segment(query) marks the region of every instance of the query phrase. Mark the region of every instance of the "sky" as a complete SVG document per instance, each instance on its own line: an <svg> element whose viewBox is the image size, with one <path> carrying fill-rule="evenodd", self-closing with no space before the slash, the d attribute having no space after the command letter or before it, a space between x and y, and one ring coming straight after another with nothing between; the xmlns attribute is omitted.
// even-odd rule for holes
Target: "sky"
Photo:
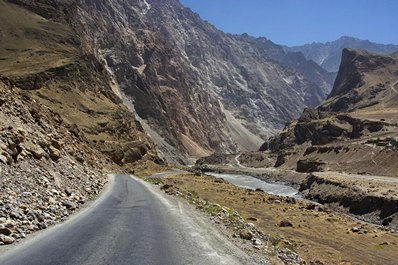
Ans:
<svg viewBox="0 0 398 265"><path fill-rule="evenodd" d="M398 44L398 0L180 0L183 5L190 8L206 20L225 32L238 34L245 33L258 37L265 37L276 43L292 46L315 42L323 42L335 40L342 36L350 36L386 44Z"/></svg>

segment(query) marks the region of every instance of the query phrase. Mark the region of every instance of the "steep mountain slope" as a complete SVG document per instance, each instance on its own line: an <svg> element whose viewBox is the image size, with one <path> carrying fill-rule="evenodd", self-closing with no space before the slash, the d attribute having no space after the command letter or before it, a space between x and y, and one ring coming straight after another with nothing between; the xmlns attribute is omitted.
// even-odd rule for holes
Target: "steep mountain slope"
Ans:
<svg viewBox="0 0 398 265"><path fill-rule="evenodd" d="M398 133L398 93L396 87L398 83L398 61L395 57L373 54L360 50L344 49L343 58L339 73L332 91L328 99L316 109L306 109L298 120L294 120L282 133L272 138L263 146L263 150L267 149L279 153L278 166L293 168L299 167L297 161L301 159L314 161L315 170L326 169L354 173L363 172L379 175L396 176L397 159L391 159L398 153L395 144ZM382 161L383 167L374 167L373 161ZM363 156L367 153L373 154L370 156Z"/></svg>
<svg viewBox="0 0 398 265"><path fill-rule="evenodd" d="M110 135L99 134L106 121L100 121L108 115L98 109L99 104L90 104L92 97L102 97L102 104L119 105L123 100L155 142L163 157L178 160L183 154L199 158L215 151L230 152L238 150L256 150L265 139L282 128L285 123L299 114L305 106L317 106L330 90L331 78L317 66L299 56L282 54L276 57L271 46L262 44L261 40L254 41L250 38L225 34L206 22L175 0L130 1L126 0L98 1L82 1L72 0L54 1L2 0L1 7L7 12L2 12L2 46L0 66L0 74L13 79L20 88L29 89L51 107L56 109L70 121L79 125L93 140L117 143L114 139L104 139ZM74 114L77 93L84 101L77 104L83 113L96 116L98 121ZM63 87L60 91L70 91L64 103L56 93L58 87ZM14 21L7 16L17 17L24 16L26 20ZM9 46L15 42L20 43L21 47ZM285 52L278 46L279 52Z"/></svg>
<svg viewBox="0 0 398 265"><path fill-rule="evenodd" d="M147 154L149 159L155 159L156 155L154 151L148 152L151 147L150 141L139 124L135 123L134 116L124 105L112 89L111 78L99 61L92 55L84 51L79 37L73 29L66 21L71 21L68 15L72 8L68 1L60 2L54 8L50 5L42 5L38 2L32 3L31 10L40 10L37 14L20 6L0 0L0 27L1 31L0 46L0 75L6 76L18 88L28 91L31 96L62 116L65 121L72 125L77 125L96 148L104 152L115 162L119 164L130 163L138 160ZM37 15L41 12L48 18ZM57 21L50 18L57 17Z"/></svg>
<svg viewBox="0 0 398 265"><path fill-rule="evenodd" d="M381 56L360 50L343 49L343 58L334 88L326 101L320 106L319 110L339 112L350 112L363 109L370 110L379 110L384 112L391 108L396 108L398 105L398 94L396 88L398 80L398 71L397 56Z"/></svg>
<svg viewBox="0 0 398 265"><path fill-rule="evenodd" d="M280 129L284 123L298 114L303 107L317 105L323 95L312 95L321 90L315 84L308 81L296 71L268 59L266 50L258 45L253 45L245 40L224 34L175 1L141 1L133 2L116 0L104 3L87 1L77 4L78 20L76 29L81 37L82 45L104 63L122 90L132 101L137 114L148 123L156 133L155 139L164 139L163 144L169 144L192 155L199 156L215 151L234 151L237 147L241 149L256 149L261 142L261 138L265 138Z"/></svg>
<svg viewBox="0 0 398 265"><path fill-rule="evenodd" d="M342 63L333 89L328 99L316 109L306 108L299 118L289 123L281 133L274 136L264 143L259 152L247 152L233 157L232 160L239 161L237 170L246 171L253 174L264 174L278 180L301 184L301 190L308 199L314 200L345 210L366 220L396 229L398 225L398 103L398 61L395 54L391 56L375 54L360 50L344 49ZM219 156L200 160L198 164L228 164L227 170L234 170L230 157Z"/></svg>
<svg viewBox="0 0 398 265"><path fill-rule="evenodd" d="M81 12L82 17L94 17L98 19L85 21L86 32L96 32L97 36L90 36L90 46L100 51L99 55L104 57L125 94L133 99L137 114L147 122L169 144L193 155L202 155L216 151L233 152L236 148L246 150L255 148L261 140L280 129L282 124L294 116L306 105L317 105L320 100L312 100L311 93L318 89L297 72L268 59L266 50L243 39L224 34L175 1L148 1L148 6L142 0L134 4L123 1L114 1L93 5L88 2ZM120 20L120 26L114 22ZM94 31L103 28L108 30ZM134 50L133 54L126 53Z"/></svg>
<svg viewBox="0 0 398 265"><path fill-rule="evenodd" d="M372 52L383 54L388 54L394 52L398 50L398 45L393 45L391 44L387 45L374 43L367 40L361 40L356 38L350 37L345 36L335 41L324 43L316 43L308 44L301 46L289 47L285 47L286 51L302 52L307 59L315 61L317 63L325 69L330 72L337 72L341 61L341 51L345 48L359 49L363 49Z"/></svg>
<svg viewBox="0 0 398 265"><path fill-rule="evenodd" d="M122 170L109 157L95 149L80 130L74 125L69 124L58 114L36 100L28 92L17 89L11 81L0 77L0 225L1 229L0 238L0 246L4 244L10 244L32 232L43 229L62 220L101 190L107 179L103 171Z"/></svg>
<svg viewBox="0 0 398 265"><path fill-rule="evenodd" d="M278 62L282 65L298 72L315 85L312 90L307 93L306 105L316 106L328 96L333 86L336 75L337 74L328 72L312 60L307 60L301 52L286 52L282 46L278 45L263 37L257 38L252 37L244 33L243 35L234 37L243 39L264 50L267 57Z"/></svg>

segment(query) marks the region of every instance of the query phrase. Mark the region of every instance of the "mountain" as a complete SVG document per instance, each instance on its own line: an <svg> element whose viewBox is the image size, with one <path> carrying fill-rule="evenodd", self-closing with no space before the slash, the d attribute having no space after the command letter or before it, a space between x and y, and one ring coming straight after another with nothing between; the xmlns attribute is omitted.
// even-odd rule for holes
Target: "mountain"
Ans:
<svg viewBox="0 0 398 265"><path fill-rule="evenodd" d="M318 108L306 108L299 118L289 122L282 132L272 137L262 145L259 152L245 152L239 155L207 157L197 162L205 171L208 166L214 170L225 170L229 172L242 172L270 176L274 179L300 185L300 189L305 198L333 206L338 206L361 219L396 229L398 225L398 195L396 191L397 186L398 156L398 58L396 54L382 55L361 50L343 49L342 60L334 86L328 98Z"/></svg>
<svg viewBox="0 0 398 265"><path fill-rule="evenodd" d="M270 150L279 154L278 166L296 168L296 163L301 159L307 160L312 159L322 161L322 165L329 170L342 170L346 172L357 173L357 169L370 174L382 174L395 176L395 167L398 166L394 161L388 162L390 153L375 146L363 144L365 140L372 142L372 139L393 139L398 136L398 94L397 90L398 80L398 62L397 57L380 55L361 50L343 49L342 63L332 91L327 100L316 109L305 109L299 119L291 122L282 133L273 137L263 145L262 150ZM355 162L341 161L339 157L345 153L351 153L351 158L355 157ZM340 152L324 154L318 150L329 148L345 150L344 152ZM373 166L370 159L385 160L383 168ZM372 157L362 155L368 152L373 153Z"/></svg>
<svg viewBox="0 0 398 265"><path fill-rule="evenodd" d="M241 35L235 35L235 37L239 38L251 43L256 46L260 47L266 51L267 58L273 60L286 67L294 70L301 74L309 81L314 84L313 89L310 93L306 94L311 97L311 99L307 99L307 104L315 106L321 102L328 96L333 86L334 81L336 77L336 73L330 73L311 60L307 60L302 52L286 52L283 47L272 42L264 37L256 38L250 36L246 34Z"/></svg>
<svg viewBox="0 0 398 265"><path fill-rule="evenodd" d="M349 112L365 110L377 110L383 112L391 108L395 109L398 105L398 94L396 89L398 82L398 74L397 55L383 56L362 50L344 49L342 53L342 61L338 75L337 74L336 82L328 98L318 109L323 111L344 112Z"/></svg>
<svg viewBox="0 0 398 265"><path fill-rule="evenodd" d="M135 122L134 113L127 109L117 95L111 77L99 60L93 55L86 51L81 39L71 25L73 24L71 13L74 8L68 1L59 1L57 5L51 6L54 2L37 1L33 2L12 1L17 4L0 0L0 35L0 74L8 80L11 86L19 89L34 99L61 116L63 120L71 126L76 126L95 149L99 150L110 158L114 162L121 165L135 162L144 157L151 159L156 159L156 152L141 125Z"/></svg>
<svg viewBox="0 0 398 265"><path fill-rule="evenodd" d="M175 0L128 1L124 0L100 1L87 1L65 0L61 1L41 0L37 1L12 0L2 1L2 7L17 12L13 17L25 17L17 22L6 16L11 13L2 12L5 23L1 23L3 49L0 74L11 78L21 88L30 90L45 102L49 99L56 108L73 122L82 123L71 115L75 109L65 109L64 102L54 100L56 87L63 91L65 76L55 85L51 78L55 76L63 76L59 72L75 71L93 79L77 78L85 84L70 86L72 90L79 87L81 97L90 100L89 90L93 90L117 103L122 101L136 114L136 118L155 143L161 156L175 160L184 155L199 157L216 151L231 152L238 150L256 150L267 137L282 129L285 123L296 116L306 107L318 105L330 89L331 81L314 64L302 71L300 65L304 58L299 58L299 63L284 63L271 58L271 50L259 40L255 41L223 33ZM68 81L76 82L77 75L70 74ZM17 41L20 45L14 47L9 45ZM87 129L89 124L79 124Z"/></svg>
<svg viewBox="0 0 398 265"><path fill-rule="evenodd" d="M378 44L367 40L363 40L351 37L344 36L334 41L323 43L316 43L308 44L300 46L288 47L284 47L286 51L302 52L308 60L313 60L325 69L330 72L337 72L341 61L341 53L344 48L363 49L371 52L383 54L387 54L392 53L398 51L398 45L388 44L389 45L382 44Z"/></svg>

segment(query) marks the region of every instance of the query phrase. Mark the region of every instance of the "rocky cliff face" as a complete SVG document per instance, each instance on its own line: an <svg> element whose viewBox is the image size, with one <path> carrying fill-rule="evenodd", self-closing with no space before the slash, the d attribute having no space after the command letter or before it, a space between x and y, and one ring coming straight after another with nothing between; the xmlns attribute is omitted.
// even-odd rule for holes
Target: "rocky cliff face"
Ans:
<svg viewBox="0 0 398 265"><path fill-rule="evenodd" d="M373 54L363 50L343 49L342 61L340 68L335 84L327 100L318 108L321 110L339 112L353 111L361 109L377 109L384 111L388 108L394 108L398 105L396 88L398 80L398 65L397 58L390 56L384 56Z"/></svg>
<svg viewBox="0 0 398 265"><path fill-rule="evenodd" d="M323 89L292 67L287 67L269 58L267 49L256 42L249 41L245 38L225 34L204 21L197 15L180 5L178 1L142 1L132 2L115 0L104 3L87 1L80 3L79 9L87 44L99 58L103 58L108 70L113 73L122 91L132 102L137 113L153 130L152 135L159 145L170 145L193 156L201 156L216 151L230 152L238 150L256 149L264 138L279 130L284 123L297 115L304 106L318 104L324 95Z"/></svg>
<svg viewBox="0 0 398 265"><path fill-rule="evenodd" d="M244 33L242 36L234 36L251 43L256 46L261 48L269 59L273 60L286 67L304 76L307 80L313 84L313 88L306 91L305 104L309 106L316 106L322 102L329 94L333 86L336 75L337 74L328 72L312 60L307 60L302 52L295 52L285 51L283 47L274 43L270 40L263 37L257 38L252 37Z"/></svg>
<svg viewBox="0 0 398 265"><path fill-rule="evenodd" d="M298 120L292 122L278 135L271 138L262 146L261 150L268 150L279 155L277 166L306 171L332 170L353 173L395 176L395 169L398 165L392 156L397 153L398 119L398 94L397 90L398 78L398 65L395 56L384 56L360 50L344 49L342 63L333 89L328 99L316 109L306 109ZM363 155L367 153L372 155Z"/></svg>
<svg viewBox="0 0 398 265"><path fill-rule="evenodd" d="M325 69L330 72L338 72L341 60L341 53L344 48L359 49L363 49L371 52L383 54L387 54L395 52L398 50L398 45L387 45L374 43L367 40L361 40L356 38L350 37L341 37L339 40L333 41L325 43L316 43L308 44L301 46L289 47L285 47L286 51L302 52L307 59L315 61L317 63Z"/></svg>
<svg viewBox="0 0 398 265"><path fill-rule="evenodd" d="M123 101L132 110L165 158L177 158L184 155L199 157L216 151L225 152L257 149L265 139L282 128L285 123L299 114L305 106L317 106L330 90L331 78L327 73L298 54L285 54L281 47L261 39L254 39L248 36L233 36L221 32L175 0L138 0L87 1L67 0L60 1L40 0L35 2L24 0L12 0L2 3L3 8L13 12L29 12L27 21L12 22L3 12L8 42L4 44L4 60L0 62L0 73L11 78L23 89L35 89L34 93L49 104L61 109L61 104L54 104L54 77L58 78L57 82L72 89L77 87L84 94L89 91L117 104ZM80 124L93 139L99 141L97 127ZM16 42L33 44L33 51L25 47L10 48L8 44ZM100 110L87 108L83 103L82 112L104 117ZM76 123L69 113L74 106L71 101L70 108L60 112ZM44 63L34 65L34 71L26 72L33 59ZM22 33L16 37L11 33L11 25ZM66 75L74 77L67 81ZM100 128L104 122L97 121ZM33 34L22 34L27 30ZM29 40L21 42L15 38ZM90 101L90 96L83 96Z"/></svg>

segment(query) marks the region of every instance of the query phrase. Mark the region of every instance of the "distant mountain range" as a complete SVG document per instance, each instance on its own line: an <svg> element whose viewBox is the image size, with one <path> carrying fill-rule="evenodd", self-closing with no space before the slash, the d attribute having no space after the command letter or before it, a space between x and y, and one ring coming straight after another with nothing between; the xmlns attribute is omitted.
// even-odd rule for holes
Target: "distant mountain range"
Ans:
<svg viewBox="0 0 398 265"><path fill-rule="evenodd" d="M341 56L343 48L362 49L372 52L383 54L387 54L392 53L398 51L398 45L388 44L380 44L376 43L366 40L362 40L357 38L344 36L334 41L323 43L318 43L306 44L301 46L297 46L291 47L284 46L285 51L290 52L302 52L306 58L306 59L315 61L317 63L326 70L330 72L338 72L341 60Z"/></svg>

